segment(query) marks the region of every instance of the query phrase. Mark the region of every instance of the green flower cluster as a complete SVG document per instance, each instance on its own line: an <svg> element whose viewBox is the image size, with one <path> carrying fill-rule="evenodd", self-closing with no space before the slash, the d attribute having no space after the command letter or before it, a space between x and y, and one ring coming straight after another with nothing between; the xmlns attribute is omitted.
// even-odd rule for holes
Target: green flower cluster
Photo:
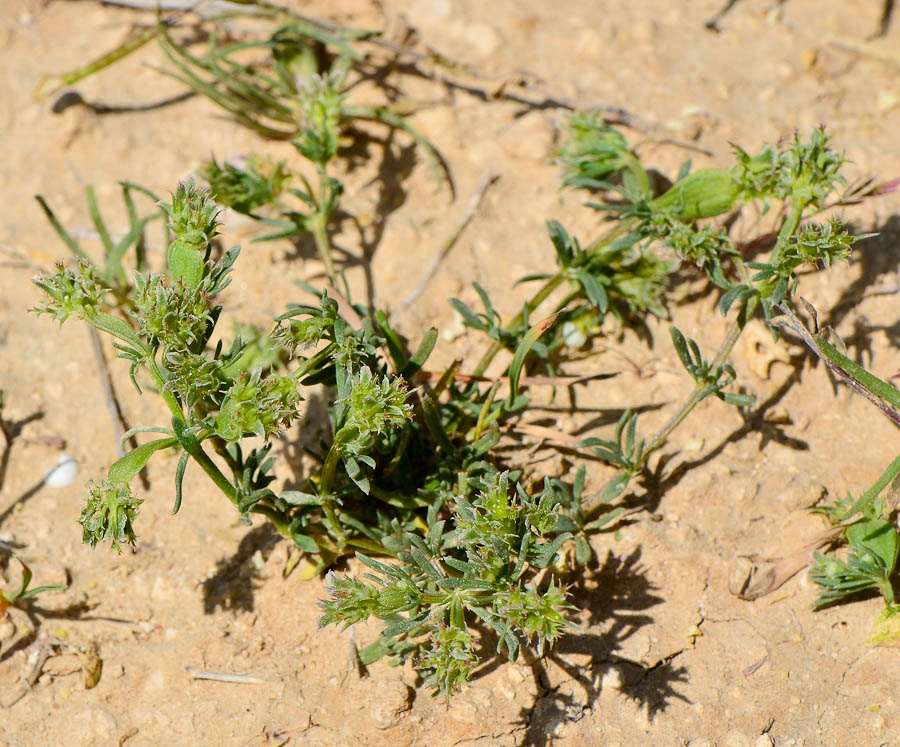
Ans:
<svg viewBox="0 0 900 747"><path fill-rule="evenodd" d="M381 377L374 374L368 366L363 366L350 380L348 394L338 402L347 408L347 417L336 440L340 440L342 452L346 454L363 454L370 449L376 438L401 426L412 418L412 404L406 401L410 394L403 379L386 375Z"/></svg>
<svg viewBox="0 0 900 747"><path fill-rule="evenodd" d="M111 545L116 551L121 552L121 543L135 544L135 535L133 529L133 522L137 515L139 506L143 502L133 495L127 483L119 483L105 480L99 485L92 480L88 484L89 494L78 521L83 529L83 542L88 543L94 548L101 541L110 541Z"/></svg>
<svg viewBox="0 0 900 747"><path fill-rule="evenodd" d="M158 274L147 275L137 272L134 282L134 302L137 309L132 315L138 325L141 335L145 337L152 347L162 347L164 351L181 351L191 348L201 339L205 340L207 328L211 321L209 296L180 282L173 282Z"/></svg>
<svg viewBox="0 0 900 747"><path fill-rule="evenodd" d="M268 438L287 426L297 414L297 406L302 399L295 380L292 376L283 376L272 373L263 378L260 369L256 369L251 373L242 372L226 392L219 412L215 420L215 432L227 442L236 442L247 434L253 434L261 438Z"/></svg>
<svg viewBox="0 0 900 747"><path fill-rule="evenodd" d="M51 299L47 304L35 308L35 312L53 315L62 325L69 317L81 320L98 313L107 290L98 276L95 266L86 260L80 260L74 269L65 268L62 263L58 263L55 272L34 281Z"/></svg>

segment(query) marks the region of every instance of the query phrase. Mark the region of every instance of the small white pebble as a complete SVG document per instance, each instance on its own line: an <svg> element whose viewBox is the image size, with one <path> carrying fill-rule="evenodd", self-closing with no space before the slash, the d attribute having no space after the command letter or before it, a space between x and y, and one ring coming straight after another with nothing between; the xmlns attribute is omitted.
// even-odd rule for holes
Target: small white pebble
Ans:
<svg viewBox="0 0 900 747"><path fill-rule="evenodd" d="M78 464L72 457L64 453L59 456L57 465L46 472L44 478L44 483L49 486L54 487L65 487L73 482L78 472Z"/></svg>
<svg viewBox="0 0 900 747"><path fill-rule="evenodd" d="M586 343L587 339L585 333L571 322L567 322L563 325L562 332L565 344L570 349L575 350L580 348Z"/></svg>

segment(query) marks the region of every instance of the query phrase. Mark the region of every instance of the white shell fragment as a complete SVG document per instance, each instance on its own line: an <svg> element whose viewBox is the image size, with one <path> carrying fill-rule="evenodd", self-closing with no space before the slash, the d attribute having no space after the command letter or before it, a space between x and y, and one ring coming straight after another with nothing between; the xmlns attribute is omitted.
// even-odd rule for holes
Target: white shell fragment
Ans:
<svg viewBox="0 0 900 747"><path fill-rule="evenodd" d="M577 327L571 322L566 321L563 326L562 331L565 345L570 349L575 350L580 348L586 343L587 339L584 331Z"/></svg>
<svg viewBox="0 0 900 747"><path fill-rule="evenodd" d="M77 475L78 469L78 464L72 457L64 453L59 456L57 465L46 472L44 478L44 484L53 487L63 487L72 483Z"/></svg>

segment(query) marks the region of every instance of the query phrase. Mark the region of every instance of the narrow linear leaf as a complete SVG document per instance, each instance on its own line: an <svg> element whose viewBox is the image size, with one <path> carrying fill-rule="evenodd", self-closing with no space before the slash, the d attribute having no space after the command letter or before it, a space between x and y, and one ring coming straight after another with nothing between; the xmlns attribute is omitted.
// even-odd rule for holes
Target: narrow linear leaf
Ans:
<svg viewBox="0 0 900 747"><path fill-rule="evenodd" d="M90 261L86 253L82 250L80 246L64 227L53 212L44 198L40 195L36 195L35 197L46 217L57 234L75 256Z"/></svg>
<svg viewBox="0 0 900 747"><path fill-rule="evenodd" d="M422 340L416 351L401 371L401 375L408 381L411 377L421 369L434 349L438 338L438 331L436 327L431 327Z"/></svg>
<svg viewBox="0 0 900 747"><path fill-rule="evenodd" d="M181 456L177 465L175 475L175 502L172 511L172 515L177 514L181 506L183 493L182 492L182 483L189 457L188 453L184 451Z"/></svg>
<svg viewBox="0 0 900 747"><path fill-rule="evenodd" d="M529 329L516 349L509 371L509 379L510 389L508 403L511 407L518 393L520 376L527 356L540 336L550 328L562 312L558 312L536 323Z"/></svg>

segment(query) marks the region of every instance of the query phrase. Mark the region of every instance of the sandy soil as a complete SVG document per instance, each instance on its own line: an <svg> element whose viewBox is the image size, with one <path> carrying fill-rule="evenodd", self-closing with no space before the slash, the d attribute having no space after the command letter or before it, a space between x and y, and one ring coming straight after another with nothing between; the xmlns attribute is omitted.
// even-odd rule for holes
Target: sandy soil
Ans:
<svg viewBox="0 0 900 747"><path fill-rule="evenodd" d="M376 664L360 678L349 635L313 626L322 582L281 577L289 548L261 524L248 529L200 476L189 471L182 513L170 517L172 462L151 465L137 551L119 555L82 546L76 523L86 477L100 474L115 457L114 439L86 329L25 313L39 298L29 278L66 254L32 197L41 193L95 252L82 189L93 184L113 226L125 226L116 181L129 178L163 194L212 154L226 158L254 152L289 158L289 145L265 143L196 98L149 112L97 115L75 106L58 115L30 95L41 74L67 71L120 42L140 15L90 2L5 0L0 8L0 247L23 258L0 266L0 386L10 398L5 416L19 428L0 496L0 540L15 544L40 583L70 584L0 623L0 697L5 702L31 667L32 644L49 636L96 650L103 662L102 679L89 691L75 654L52 657L34 688L0 716L0 745L514 745L900 745L900 652L865 643L881 602L873 599L812 614L814 590L802 575L759 602L742 602L729 592L729 572L737 556L782 556L823 527L806 509L826 490L831 497L867 487L896 453L896 433L865 401L833 390L822 367L791 360L794 350L757 329L738 347L733 362L742 382L761 404L746 418L716 400L705 404L672 439L677 475L645 487L649 510L593 542L599 561L574 594L580 628L542 662L491 662L448 707L419 688L413 671ZM308 14L351 25L415 30L421 44L472 64L485 76L468 82L495 92L507 80L529 100L561 99L626 108L639 127L624 130L643 159L670 176L687 156L699 167L726 163L731 141L749 149L824 121L852 159L851 175L900 176L900 87L895 64L841 50L831 40L863 41L876 29L881 8L877 0L789 0L777 13L767 0L743 0L723 20L718 35L703 27L720 2L477 0L387 0L380 2L295 2ZM478 340L458 335L447 297L475 298L469 283L477 278L513 314L522 302L510 281L553 262L543 222L555 217L580 236L591 236L596 220L575 194L561 192L552 156L564 110L495 100L392 71L390 79L408 99L427 104L411 120L440 147L453 168L461 197L450 203L406 140L377 129L347 164L345 208L362 220L363 234L343 225L335 242L354 257L371 245L370 272L349 268L354 292L392 310L397 328L414 339L432 323L447 331L437 359L477 355ZM804 292L872 370L889 377L900 368L897 319L898 200L890 196L845 212L858 230L881 232L861 245L851 265L804 279ZM652 349L631 333L608 339L567 371L621 371L579 395L580 412L548 411L559 427L608 429L624 407L653 403L644 427L660 424L688 389L662 322L651 322ZM293 281L317 277L321 266L284 245L247 245L227 302L242 321L265 321L299 296ZM181 90L147 66L164 62L153 46L76 88L86 100L114 105L156 102ZM406 310L398 302L453 228L486 170L499 175L480 211L421 299ZM725 329L709 296L672 306L675 322L709 350ZM135 396L123 367L114 364L114 380L131 424L154 423L164 415L155 401ZM81 471L73 485L32 489L60 454L48 437L62 438ZM258 682L237 684L195 678L190 671L248 674ZM246 244L253 235L248 225L229 218L225 239ZM544 450L536 470L569 472L574 466ZM880 48L900 49L900 18ZM597 486L609 472L590 462L589 481ZM377 635L374 628L355 632L360 645ZM360 89L359 101L375 101L378 91Z"/></svg>

